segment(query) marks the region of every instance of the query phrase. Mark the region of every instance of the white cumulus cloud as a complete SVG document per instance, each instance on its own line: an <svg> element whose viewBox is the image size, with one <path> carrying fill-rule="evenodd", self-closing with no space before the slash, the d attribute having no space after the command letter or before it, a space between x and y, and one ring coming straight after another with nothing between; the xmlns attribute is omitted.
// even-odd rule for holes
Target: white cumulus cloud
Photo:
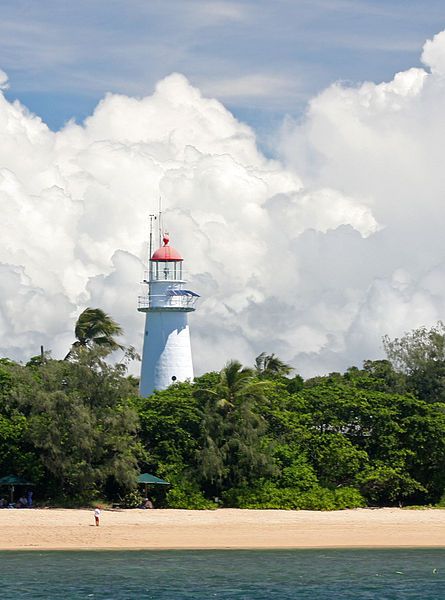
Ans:
<svg viewBox="0 0 445 600"><path fill-rule="evenodd" d="M305 119L298 125L289 124L283 132L281 150L287 169L297 170L306 185L317 188L329 186L347 197L360 198L363 210L368 209L379 226L362 239L343 226L313 240L312 253L307 255L307 246L300 237L300 256L304 255L307 268L317 263L308 277L308 285L313 289L312 298L328 311L329 317L322 327L331 337L323 349L299 359L310 367L314 360L330 369L356 363L363 358L381 355L381 336L386 333L395 336L420 325L430 325L445 316L445 250L442 224L445 218L445 184L442 149L445 137L444 87L445 57L445 31L425 43L422 59L427 69L414 68L396 74L392 81L378 84L367 82L357 87L334 84L312 100ZM339 318L329 320L337 304ZM314 318L318 319L321 312L316 308Z"/></svg>
<svg viewBox="0 0 445 600"><path fill-rule="evenodd" d="M2 70L0 68L0 90L3 89L7 89L9 88L8 77L6 73Z"/></svg>
<svg viewBox="0 0 445 600"><path fill-rule="evenodd" d="M425 45L423 60L427 68L398 73L391 82L348 87L335 83L311 101L305 119L297 125L289 123L281 136L281 161L267 159L257 148L254 132L217 101L205 97L182 76L175 73L160 82L152 96L137 98L120 95L106 95L83 125L71 122L56 134L18 103L9 103L0 93L0 205L2 211L0 257L0 353L24 361L43 345L62 357L72 341L74 320L85 306L100 306L124 326L127 342L141 349L144 317L135 308L147 257L148 217L162 196L166 223L173 244L183 254L191 288L202 295L197 312L190 317L195 364L198 372L221 367L228 358L238 358L248 364L262 351L274 352L306 375L338 369L381 355L380 341L383 334L397 335L410 328L445 317L445 256L443 233L445 186L442 151L445 134L444 90L440 64L445 57L441 33Z"/></svg>

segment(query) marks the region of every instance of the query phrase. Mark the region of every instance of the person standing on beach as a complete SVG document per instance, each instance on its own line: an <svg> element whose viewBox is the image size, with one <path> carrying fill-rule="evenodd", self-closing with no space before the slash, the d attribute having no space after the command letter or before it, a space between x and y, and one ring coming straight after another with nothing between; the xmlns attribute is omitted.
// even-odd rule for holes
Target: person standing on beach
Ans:
<svg viewBox="0 0 445 600"><path fill-rule="evenodd" d="M98 527L100 523L100 514L101 512L99 507L96 507L94 511L95 525Z"/></svg>

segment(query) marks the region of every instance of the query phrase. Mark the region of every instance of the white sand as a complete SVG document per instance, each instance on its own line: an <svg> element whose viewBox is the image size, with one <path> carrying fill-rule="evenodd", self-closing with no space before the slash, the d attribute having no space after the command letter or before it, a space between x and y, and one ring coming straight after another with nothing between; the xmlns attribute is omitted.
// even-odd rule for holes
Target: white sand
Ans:
<svg viewBox="0 0 445 600"><path fill-rule="evenodd" d="M215 511L141 510L102 511L100 527L95 527L93 510L42 509L0 510L0 549L95 549L266 548L359 547L445 547L445 510L404 510L393 508L389 509L360 509L330 512L221 509Z"/></svg>

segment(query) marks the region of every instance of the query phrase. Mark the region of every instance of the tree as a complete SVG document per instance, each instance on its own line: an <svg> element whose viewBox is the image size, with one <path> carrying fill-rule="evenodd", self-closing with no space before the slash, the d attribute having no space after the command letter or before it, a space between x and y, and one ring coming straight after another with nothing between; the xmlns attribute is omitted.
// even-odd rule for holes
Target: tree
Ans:
<svg viewBox="0 0 445 600"><path fill-rule="evenodd" d="M120 325L101 309L97 308L86 308L79 316L75 326L75 334L76 340L72 345L71 349L66 358L72 357L73 350L80 349L99 347L110 353L118 349L124 349L124 347L115 340L114 336L122 335L123 331Z"/></svg>
<svg viewBox="0 0 445 600"><path fill-rule="evenodd" d="M197 399L193 394L193 385L189 382L178 382L165 390L157 391L147 398L138 397L136 401L140 420L140 439L149 451L147 461L142 468L150 472L156 473L161 477L175 484L180 483L182 479L190 480L195 477L195 470L191 467L195 466L202 418Z"/></svg>
<svg viewBox="0 0 445 600"><path fill-rule="evenodd" d="M326 485L349 483L353 479L368 499L379 504L396 503L407 498L418 503L427 501L434 502L440 498L445 485L445 415L440 404L431 404L410 395L391 394L367 389L356 388L350 384L326 381L306 389L301 393L307 405L303 408L307 434L305 439L297 428L302 445L315 468L320 481Z"/></svg>
<svg viewBox="0 0 445 600"><path fill-rule="evenodd" d="M113 365L108 361L109 346L86 341L71 349L72 360L58 361L48 355L33 358L25 365L0 358L0 472L18 474L35 483L36 497L74 503L103 495L112 501L134 488L136 475L141 470L158 474L172 483L170 492L160 490L155 504L186 508L208 508L215 505L209 499L218 495L226 505L242 507L329 509L361 506L364 501L380 505L404 503L436 503L445 490L445 403L435 402L443 375L445 326L440 325L432 330L420 329L388 345L393 360L365 361L362 369L355 368L306 381L267 373L267 355L260 355L258 369L245 368L237 361L229 361L220 372L207 373L192 382L177 383L144 399L137 395L134 378L128 377L126 360ZM128 349L124 358L131 358Z"/></svg>
<svg viewBox="0 0 445 600"><path fill-rule="evenodd" d="M110 497L136 486L137 463L145 454L137 437L138 417L130 399L134 388L126 376L126 365L110 365L104 360L107 351L98 347L78 352L76 361L48 360L39 365L32 363L25 366L12 363L0 365L0 464L3 472L13 472L26 477L38 485L36 491L39 497L76 500L88 500L96 494L103 494L107 491Z"/></svg>
<svg viewBox="0 0 445 600"><path fill-rule="evenodd" d="M36 482L42 475L44 469L30 439L29 432L29 420L26 414L17 403L17 396L35 389L35 382L29 370L3 357L0 361L0 473L13 473Z"/></svg>
<svg viewBox="0 0 445 600"><path fill-rule="evenodd" d="M320 484L326 487L334 487L353 484L356 476L368 462L368 456L366 452L360 449L349 440L347 436L341 433L327 432L319 435L314 436L308 446L312 464L317 474Z"/></svg>
<svg viewBox="0 0 445 600"><path fill-rule="evenodd" d="M270 474L274 469L272 456L265 435L268 425L255 408L255 403L262 402L270 383L265 381L257 381L254 369L244 368L237 360L231 360L221 371L217 383L211 388L197 388L194 394L202 401L202 422L201 426L202 446L198 455L197 466L203 483L208 493L218 495L225 489L245 485L261 476Z"/></svg>
<svg viewBox="0 0 445 600"><path fill-rule="evenodd" d="M214 398L219 408L228 412L241 405L245 400L254 398L258 399L262 399L266 390L270 387L268 383L259 381L256 378L254 370L243 366L237 360L230 360L221 371L218 383L212 389L199 389L198 394L206 393L209 396Z"/></svg>
<svg viewBox="0 0 445 600"><path fill-rule="evenodd" d="M402 373L396 371L389 360L365 360L363 363L363 370L356 367L351 367L342 375L341 380L350 384L358 388L391 393L403 394L407 392L407 387L406 376Z"/></svg>
<svg viewBox="0 0 445 600"><path fill-rule="evenodd" d="M395 369L406 376L408 389L416 394L420 398L430 402L445 402L445 325L439 321L436 325L429 329L422 327L409 332L402 337L391 340L387 335L383 339L384 347L388 357Z"/></svg>
<svg viewBox="0 0 445 600"><path fill-rule="evenodd" d="M378 463L362 471L357 477L357 482L363 495L373 504L384 505L397 503L401 506L406 497L412 496L417 493L422 493L427 492L426 488L407 473L405 467L393 466L382 463Z"/></svg>
<svg viewBox="0 0 445 600"><path fill-rule="evenodd" d="M267 379L278 377L284 377L290 374L294 369L281 360L274 354L268 354L263 352L255 358L255 369L259 377Z"/></svg>

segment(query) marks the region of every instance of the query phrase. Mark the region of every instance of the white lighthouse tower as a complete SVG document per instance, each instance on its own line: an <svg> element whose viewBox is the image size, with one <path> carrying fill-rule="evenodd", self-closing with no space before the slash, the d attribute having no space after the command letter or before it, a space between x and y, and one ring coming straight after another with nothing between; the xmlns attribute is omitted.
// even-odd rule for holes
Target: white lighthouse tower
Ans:
<svg viewBox="0 0 445 600"><path fill-rule="evenodd" d="M169 246L169 235L164 233L163 245L150 256L148 277L143 280L148 286L148 294L139 297L138 311L146 313L140 385L140 395L146 397L156 390L163 390L176 381L183 381L193 378L193 370L188 319L188 313L194 311L198 294L184 288L183 269L183 258L173 247Z"/></svg>

